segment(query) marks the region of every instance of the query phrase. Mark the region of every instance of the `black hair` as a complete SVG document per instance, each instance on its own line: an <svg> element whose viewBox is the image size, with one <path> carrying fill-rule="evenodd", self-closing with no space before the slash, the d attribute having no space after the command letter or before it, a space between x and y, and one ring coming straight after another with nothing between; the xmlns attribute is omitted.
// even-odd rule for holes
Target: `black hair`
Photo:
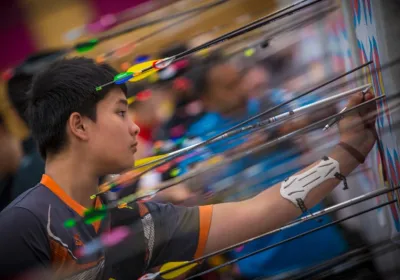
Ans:
<svg viewBox="0 0 400 280"><path fill-rule="evenodd" d="M97 64L91 59L80 57L77 58L65 59L60 60L53 63L34 78L29 95L27 114L33 137L37 142L40 153L44 159L50 153L58 153L65 145L67 141L66 130L66 124L70 116L73 112L77 112L96 121L96 104L105 97L112 88L119 87L126 95L127 91L125 84L119 85L114 84L99 91L96 91L96 87L111 81L118 72L107 64Z"/></svg>
<svg viewBox="0 0 400 280"><path fill-rule="evenodd" d="M28 99L27 92L29 91L30 87L33 77L33 75L26 73L16 73L7 83L7 87L8 97L13 107L16 111L21 119L27 124L28 122L25 112L27 107Z"/></svg>

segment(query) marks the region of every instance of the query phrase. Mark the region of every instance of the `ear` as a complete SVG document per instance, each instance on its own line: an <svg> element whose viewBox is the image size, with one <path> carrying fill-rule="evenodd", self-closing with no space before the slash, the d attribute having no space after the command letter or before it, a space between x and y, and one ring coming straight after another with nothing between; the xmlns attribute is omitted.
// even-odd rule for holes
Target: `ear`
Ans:
<svg viewBox="0 0 400 280"><path fill-rule="evenodd" d="M82 116L80 113L75 112L70 115L70 116L68 120L67 125L72 135L79 139L83 141L87 141L89 137L88 134L88 127L87 118Z"/></svg>

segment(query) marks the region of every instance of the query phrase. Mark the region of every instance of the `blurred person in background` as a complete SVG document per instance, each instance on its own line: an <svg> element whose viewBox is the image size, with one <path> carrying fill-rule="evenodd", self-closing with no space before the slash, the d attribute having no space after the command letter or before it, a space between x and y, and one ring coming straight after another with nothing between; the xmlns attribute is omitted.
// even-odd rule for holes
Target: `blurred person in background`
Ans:
<svg viewBox="0 0 400 280"><path fill-rule="evenodd" d="M13 179L19 167L23 154L20 138L16 135L15 130L12 126L14 125L13 121L8 119L13 118L10 114L16 114L13 112L8 112L4 105L4 100L3 100L0 113L0 211L6 207L13 199Z"/></svg>
<svg viewBox="0 0 400 280"><path fill-rule="evenodd" d="M169 117L156 132L155 137L162 142L170 140L175 140L180 138L184 135L188 125L196 119L202 114L202 104L194 93L192 82L186 75L193 67L197 67L197 61L194 57L189 59L182 59L172 64L168 67L159 71L157 84L160 89L169 95L169 99L171 103L172 114ZM172 46L158 56L161 57L169 57L187 50L187 46L182 44ZM173 147L177 149L180 147Z"/></svg>
<svg viewBox="0 0 400 280"><path fill-rule="evenodd" d="M17 113L16 117L11 117L15 114L10 112L2 115L2 122L1 127L3 144L1 147L0 156L5 158L1 162L9 165L6 171L6 175L2 174L2 191L0 195L0 210L22 193L34 186L39 182L44 171L44 162L39 153L29 131L29 121L24 114L27 106L28 94L32 80L35 74L52 62L62 57L65 53L63 50L54 50L52 51L45 51L31 56L22 63L13 69L12 77L6 81L6 90L7 94L6 98L10 104L11 110ZM19 129L19 137L14 137L11 132ZM15 121L8 121L11 118L18 119ZM12 128L9 126L20 126ZM6 125L7 121L10 124Z"/></svg>
<svg viewBox="0 0 400 280"><path fill-rule="evenodd" d="M195 142L204 141L240 122L250 116L255 114L258 110L257 104L248 98L246 94L241 88L241 78L239 70L236 66L225 59L222 54L218 52L214 52L196 65L188 75L193 82L193 89L194 93L201 102L203 107L202 113L193 121L187 127L185 137ZM210 156L222 153L233 153L238 152L239 144L245 145L246 139L238 139L236 138L209 145L202 150L203 156L190 157L184 164L184 172L188 171L196 162L201 161ZM223 178L229 174L234 174L244 168L244 161L238 161L229 166L228 174L220 173Z"/></svg>

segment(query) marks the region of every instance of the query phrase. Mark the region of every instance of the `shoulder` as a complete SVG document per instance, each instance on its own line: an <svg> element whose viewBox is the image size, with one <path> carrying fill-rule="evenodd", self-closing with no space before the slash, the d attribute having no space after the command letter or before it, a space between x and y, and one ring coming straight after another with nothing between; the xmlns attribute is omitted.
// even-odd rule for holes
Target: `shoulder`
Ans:
<svg viewBox="0 0 400 280"><path fill-rule="evenodd" d="M26 273L31 270L41 269L44 265L45 267L50 260L50 250L49 241L46 234L46 227L34 213L28 209L22 207L14 206L4 210L0 214L0 222L1 226L0 235L0 246L1 250L0 259L0 279L8 279L7 277L12 277L21 273ZM27 279L22 277L19 279Z"/></svg>
<svg viewBox="0 0 400 280"><path fill-rule="evenodd" d="M41 246L47 246L47 242L46 227L44 221L39 216L29 209L24 207L14 206L4 209L0 214L0 223L3 229L4 230L0 230L0 247L6 251L11 250L12 247L19 248L23 251L26 249L24 244L27 244L31 242L37 242L41 244Z"/></svg>
<svg viewBox="0 0 400 280"><path fill-rule="evenodd" d="M13 250L11 248L17 249L23 252L27 253L28 248L26 248L26 244L34 243L45 251L47 250L49 245L46 232L46 225L37 215L28 209L20 207L14 207L0 212L0 220L3 230L0 231L0 247L5 251Z"/></svg>
<svg viewBox="0 0 400 280"><path fill-rule="evenodd" d="M8 218L14 215L18 215L18 218L23 219L24 221L32 217L32 215L44 223L47 220L49 205L56 205L57 201L54 195L48 188L41 184L39 184L34 187L27 190L21 194L6 207L0 214L0 224L5 219L10 219ZM25 221L30 223L31 221Z"/></svg>
<svg viewBox="0 0 400 280"><path fill-rule="evenodd" d="M35 186L27 190L21 194L14 200L9 204L5 210L9 208L17 207L26 208L28 209L33 208L32 210L36 210L34 209L37 208L38 204L43 206L46 202L45 201L49 194L52 194L50 190L49 190L43 185L39 183Z"/></svg>
<svg viewBox="0 0 400 280"><path fill-rule="evenodd" d="M0 224L5 227L7 227L13 232L17 232L22 233L26 232L26 229L35 230L40 230L45 227L45 220L47 209L45 201L46 197L45 189L42 185L37 185L19 196L4 209L0 214Z"/></svg>

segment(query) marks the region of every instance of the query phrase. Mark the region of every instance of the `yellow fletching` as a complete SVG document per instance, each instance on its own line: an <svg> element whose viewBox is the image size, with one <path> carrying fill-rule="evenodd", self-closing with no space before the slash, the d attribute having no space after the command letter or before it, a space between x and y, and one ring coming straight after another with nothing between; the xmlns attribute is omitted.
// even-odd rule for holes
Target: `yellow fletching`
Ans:
<svg viewBox="0 0 400 280"><path fill-rule="evenodd" d="M197 263L192 263L192 264L185 266L172 272L161 275L162 278L165 279L173 279L178 277L183 274L187 272L196 266L197 266ZM189 262L186 261L184 262L171 262L164 264L161 268L159 272L161 272L166 271L185 264Z"/></svg>
<svg viewBox="0 0 400 280"><path fill-rule="evenodd" d="M159 61L157 60L154 60L150 61L146 61L146 62L134 65L127 70L126 72L133 72L135 76L128 81L133 82L139 81L157 72L159 70L154 68L145 72L146 73L140 74L140 72L144 69L145 69L149 67L152 67L154 62Z"/></svg>
<svg viewBox="0 0 400 280"><path fill-rule="evenodd" d="M149 163L150 162L164 158L169 155L167 154L163 155L161 155L149 157L137 160L136 160L134 165L137 166L138 166ZM148 168L155 165L157 163L142 167L144 168ZM142 169L141 167L140 169Z"/></svg>
<svg viewBox="0 0 400 280"><path fill-rule="evenodd" d="M133 97L130 97L127 99L128 105L131 105L135 100L136 99L135 96L131 96Z"/></svg>

